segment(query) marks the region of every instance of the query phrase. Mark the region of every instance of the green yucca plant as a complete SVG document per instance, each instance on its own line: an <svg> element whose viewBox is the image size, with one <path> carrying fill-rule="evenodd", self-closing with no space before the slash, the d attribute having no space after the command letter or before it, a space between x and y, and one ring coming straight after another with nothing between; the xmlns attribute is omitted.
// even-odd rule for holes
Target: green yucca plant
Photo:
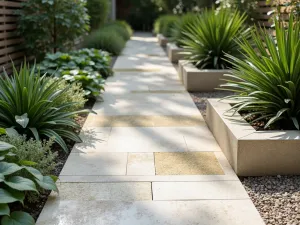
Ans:
<svg viewBox="0 0 300 225"><path fill-rule="evenodd" d="M233 65L233 75L227 75L228 79L227 84L222 85L224 89L233 91L237 93L227 98L240 101L232 107L233 112L238 112L242 111L247 113L245 118L256 118L251 121L265 121L265 129L275 123L284 129L299 129L300 115L300 22L294 22L293 16L291 16L287 28L279 21L275 22L276 37L274 38L266 29L258 28L251 32L254 46L249 41L244 38L240 41L240 46L244 53L245 61L237 57L231 55L227 55L230 61Z"/></svg>
<svg viewBox="0 0 300 225"><path fill-rule="evenodd" d="M0 127L6 128L10 134L25 134L28 138L33 137L37 140L44 136L53 138L65 151L69 151L63 138L68 138L78 142L82 140L73 132L74 128L79 128L79 124L76 124L73 117L79 113L87 113L87 110L75 111L68 112L65 109L80 103L72 102L61 102L61 95L68 90L69 86L63 89L57 89L61 80L52 81L49 85L50 80L45 77L40 75L40 72L36 72L35 65L31 69L25 62L18 72L14 66L12 76L8 76L6 72L0 78Z"/></svg>
<svg viewBox="0 0 300 225"><path fill-rule="evenodd" d="M180 17L180 19L176 21L172 30L171 31L171 36L170 40L175 43L178 47L181 47L183 45L182 40L182 39L187 38L186 34L184 34L188 31L186 31L187 27L191 25L195 22L197 18L197 14L193 13L188 13Z"/></svg>
<svg viewBox="0 0 300 225"><path fill-rule="evenodd" d="M246 15L242 14L238 11L233 11L226 9L222 9L218 12L213 9L205 9L195 20L195 22L189 25L186 30L185 35L182 39L183 47L188 60L196 65L200 69L223 69L230 68L231 64L223 58L227 52L228 53L239 58L241 55L236 39L246 36L249 36L249 27L248 29L243 25L246 19Z"/></svg>

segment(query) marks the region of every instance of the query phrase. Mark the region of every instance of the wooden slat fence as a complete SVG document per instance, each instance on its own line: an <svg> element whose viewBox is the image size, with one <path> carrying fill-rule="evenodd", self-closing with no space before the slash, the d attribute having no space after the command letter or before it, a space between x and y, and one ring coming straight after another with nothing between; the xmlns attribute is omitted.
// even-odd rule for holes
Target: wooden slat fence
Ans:
<svg viewBox="0 0 300 225"><path fill-rule="evenodd" d="M257 2L258 6L256 10L257 14L256 15L256 19L260 25L270 28L271 27L273 23L271 20L272 15L268 15L268 11L269 12L275 9L276 9L276 5L274 3L272 4L266 4L268 3L264 0L258 0ZM289 7L285 7L284 4L285 3L290 0L280 0L279 4L281 5L280 10L282 19L286 19L291 10L290 9Z"/></svg>
<svg viewBox="0 0 300 225"><path fill-rule="evenodd" d="M2 72L2 68L4 67L9 70L12 67L11 62L12 59L16 65L20 64L23 60L25 55L24 46L22 45L23 41L21 37L17 36L16 32L17 24L17 16L15 15L15 11L21 8L21 3L26 0L0 0L0 68L1 66L0 72Z"/></svg>

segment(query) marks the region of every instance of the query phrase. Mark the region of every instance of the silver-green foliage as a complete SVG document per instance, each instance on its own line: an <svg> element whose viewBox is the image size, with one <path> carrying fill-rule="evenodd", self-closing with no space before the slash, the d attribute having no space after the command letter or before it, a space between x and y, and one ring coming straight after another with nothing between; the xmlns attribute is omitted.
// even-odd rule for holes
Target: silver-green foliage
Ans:
<svg viewBox="0 0 300 225"><path fill-rule="evenodd" d="M231 67L230 63L224 59L225 54L228 53L237 57L242 57L238 43L235 41L239 38L244 37L249 35L249 29L244 24L247 15L242 14L238 11L232 11L227 9L223 9L217 12L213 8L212 10L206 9L195 19L195 22L189 25L186 30L185 35L181 41L183 43L183 47L188 60L195 64L200 69L225 69Z"/></svg>
<svg viewBox="0 0 300 225"><path fill-rule="evenodd" d="M57 178L49 176L43 176L41 172L31 166L36 164L33 162L21 160L14 154L9 150L15 147L5 142L0 142L0 216L2 225L13 225L17 224L28 225L34 225L35 223L34 219L27 213L20 211L11 212L9 204L17 202L24 204L24 200L27 194L32 192L39 193L38 188L49 190L58 191L55 181Z"/></svg>
<svg viewBox="0 0 300 225"><path fill-rule="evenodd" d="M18 133L22 135L27 135L28 138L33 137L38 140L43 137L53 138L65 151L69 151L63 138L67 138L78 142L82 141L74 131L74 128L79 128L79 126L74 120L74 115L81 113L86 113L90 111L86 110L67 112L64 109L79 104L75 102L61 102L60 97L68 88L56 90L60 82L58 79L49 85L49 80L45 75L41 76L39 72L36 72L35 65L31 68L24 63L18 72L14 67L13 75L9 76L5 73L0 78L0 127L6 128L10 128L10 133L14 134Z"/></svg>
<svg viewBox="0 0 300 225"><path fill-rule="evenodd" d="M300 22L295 22L292 16L286 29L279 21L275 21L276 35L275 39L269 32L269 31L257 28L252 33L252 38L254 41L254 46L247 40L243 38L240 43L240 47L243 49L245 60L239 58L232 55L227 55L233 65L233 75L228 75L227 84L223 85L224 89L234 91L236 94L228 98L241 101L232 107L233 112L238 112L242 111L247 112L246 118L256 117L255 121L267 121L265 125L266 128L275 123L281 124L281 128L289 129L291 128L299 130L300 114Z"/></svg>
<svg viewBox="0 0 300 225"><path fill-rule="evenodd" d="M0 137L0 141L8 143L16 147L11 149L11 152L17 155L20 160L31 161L37 163L33 167L39 170L43 174L51 174L54 170L57 165L55 161L57 157L57 153L52 152L51 149L53 142L52 140L46 141L40 141L32 139L27 140L26 136L12 136L2 135Z"/></svg>

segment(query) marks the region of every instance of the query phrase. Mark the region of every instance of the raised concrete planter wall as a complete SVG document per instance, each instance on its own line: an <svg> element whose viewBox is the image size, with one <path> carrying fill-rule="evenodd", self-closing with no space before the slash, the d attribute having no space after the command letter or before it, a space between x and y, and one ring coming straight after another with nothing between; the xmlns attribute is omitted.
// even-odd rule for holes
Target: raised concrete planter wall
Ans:
<svg viewBox="0 0 300 225"><path fill-rule="evenodd" d="M189 63L188 62L187 60L179 60L178 63L178 72L177 70L178 74L179 77L181 82L183 83L183 66Z"/></svg>
<svg viewBox="0 0 300 225"><path fill-rule="evenodd" d="M159 44L161 45L159 46L166 47L167 43L168 43L168 39L163 35L162 34L158 34L157 36Z"/></svg>
<svg viewBox="0 0 300 225"><path fill-rule="evenodd" d="M223 76L224 74L229 73L230 73L230 70L213 70L215 69L200 70L190 63L183 63L182 66L182 76L183 84L185 87L187 91L213 91L221 84L225 82L221 80L220 79L224 77Z"/></svg>
<svg viewBox="0 0 300 225"><path fill-rule="evenodd" d="M242 176L253 176L276 175L300 175L300 131L257 131L238 114L232 117L226 111L231 107L228 103L220 102L216 99L208 100L207 111L207 122L209 127L224 153L237 175Z"/></svg>
<svg viewBox="0 0 300 225"><path fill-rule="evenodd" d="M167 52L169 60L173 63L178 63L178 61L184 59L184 55L180 54L181 53L184 51L183 49L178 47L176 44L172 43L167 43Z"/></svg>

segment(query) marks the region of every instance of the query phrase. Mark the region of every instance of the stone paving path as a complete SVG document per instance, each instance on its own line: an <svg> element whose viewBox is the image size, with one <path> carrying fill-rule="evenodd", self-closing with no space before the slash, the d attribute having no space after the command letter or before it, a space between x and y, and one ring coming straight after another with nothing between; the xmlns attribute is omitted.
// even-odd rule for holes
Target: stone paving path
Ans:
<svg viewBox="0 0 300 225"><path fill-rule="evenodd" d="M93 106L98 115L89 115L81 134L84 142L75 146L62 171L58 185L61 194L51 194L38 220L37 225L197 225L259 225L264 224L258 213L239 180L232 170L190 96L184 89L179 80L176 71L158 44L156 39L145 33L138 33L128 42L122 56L118 57L114 67L115 75L107 80L106 91L103 95L103 102L99 101Z"/></svg>

